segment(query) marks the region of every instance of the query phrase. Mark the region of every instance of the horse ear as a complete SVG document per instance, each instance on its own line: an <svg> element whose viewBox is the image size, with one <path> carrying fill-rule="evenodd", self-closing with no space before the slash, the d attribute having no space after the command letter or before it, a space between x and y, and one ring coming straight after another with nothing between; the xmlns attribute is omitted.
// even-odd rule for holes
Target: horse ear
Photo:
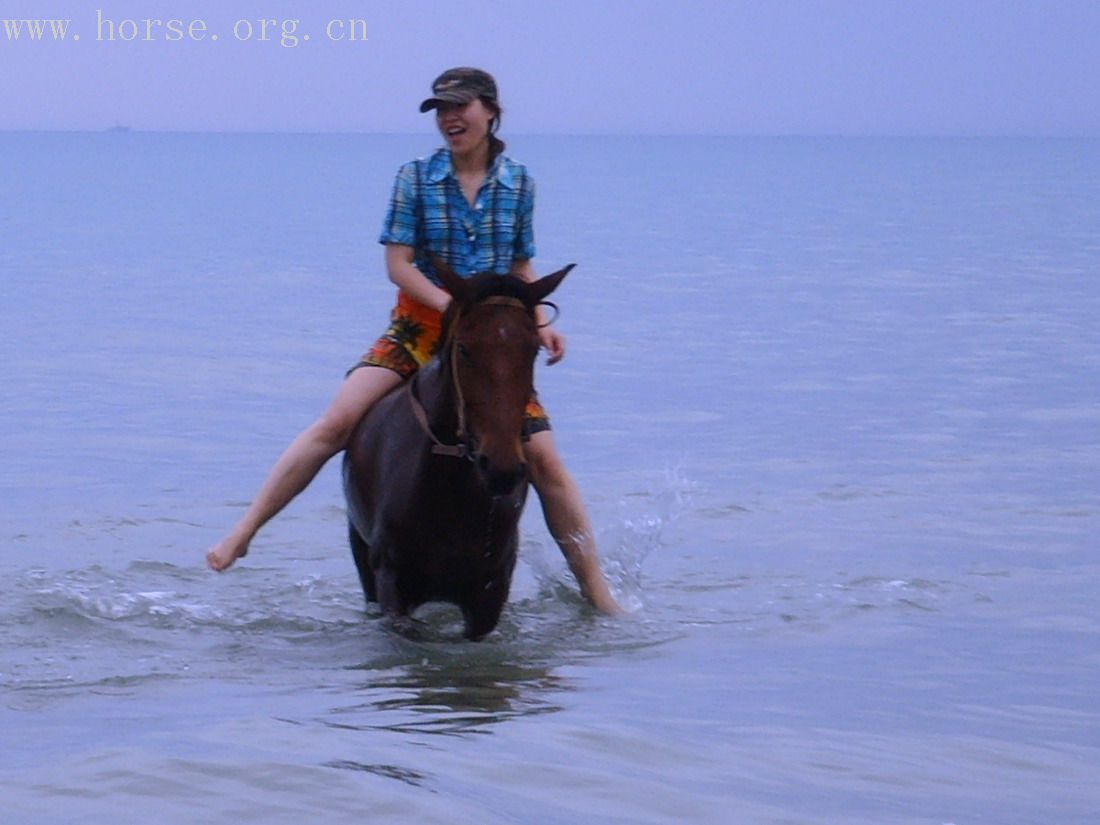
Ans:
<svg viewBox="0 0 1100 825"><path fill-rule="evenodd" d="M466 281L457 274L440 256L433 254L431 257L433 267L444 287L454 298L461 299L466 291Z"/></svg>
<svg viewBox="0 0 1100 825"><path fill-rule="evenodd" d="M541 278L527 285L525 296L530 304L534 305L544 300L556 289L567 274L574 268L576 264L569 264L562 269Z"/></svg>

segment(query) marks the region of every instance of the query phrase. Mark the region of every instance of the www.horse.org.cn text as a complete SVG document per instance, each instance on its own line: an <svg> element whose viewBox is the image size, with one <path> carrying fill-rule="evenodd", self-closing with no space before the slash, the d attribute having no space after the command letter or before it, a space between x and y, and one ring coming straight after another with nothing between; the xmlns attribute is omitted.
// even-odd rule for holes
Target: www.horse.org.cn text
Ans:
<svg viewBox="0 0 1100 825"><path fill-rule="evenodd" d="M73 18L35 19L0 18L0 39L10 43L65 42L135 43L162 42L168 43L205 42L273 43L283 48L294 48L311 41L342 43L361 43L367 41L367 22L360 18L332 18L315 26L303 26L303 20L296 18L242 18L222 24L213 23L201 18L130 18L107 15L97 8L93 27L82 29Z"/></svg>

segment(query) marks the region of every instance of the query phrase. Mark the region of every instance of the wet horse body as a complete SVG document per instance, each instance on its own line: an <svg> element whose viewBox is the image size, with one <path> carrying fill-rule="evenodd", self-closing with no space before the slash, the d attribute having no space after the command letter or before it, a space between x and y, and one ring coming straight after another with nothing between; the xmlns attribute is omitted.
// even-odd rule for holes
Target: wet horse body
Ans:
<svg viewBox="0 0 1100 825"><path fill-rule="evenodd" d="M451 601L463 611L466 637L479 640L495 627L508 596L518 548L518 525L528 488L521 443L523 412L533 384L533 363L538 347L533 308L555 288L569 268L529 284L512 276L480 275L463 280L445 267L436 267L454 299L446 315L438 353L408 381L376 403L355 429L344 457L344 479L352 551L366 597L392 616L405 616L428 601Z"/></svg>
<svg viewBox="0 0 1100 825"><path fill-rule="evenodd" d="M387 615L404 616L429 601L450 601L462 608L468 637L478 639L494 629L509 591L518 545L518 523L528 490L525 477L506 495L491 495L473 460L432 453L433 445L412 417L407 385L382 398L357 429L345 458L345 486L349 516L349 535L356 565L368 601L377 601ZM427 399L449 400L444 366L433 360L410 380L428 408L436 405ZM434 433L454 432L456 421L443 414L428 415Z"/></svg>

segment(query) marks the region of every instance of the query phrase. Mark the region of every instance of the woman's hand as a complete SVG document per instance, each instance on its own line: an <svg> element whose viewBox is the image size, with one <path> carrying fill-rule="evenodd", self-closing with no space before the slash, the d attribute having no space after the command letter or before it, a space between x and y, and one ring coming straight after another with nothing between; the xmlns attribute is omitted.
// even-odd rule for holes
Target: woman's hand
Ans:
<svg viewBox="0 0 1100 825"><path fill-rule="evenodd" d="M385 263L389 279L404 292L418 302L441 312L445 312L451 300L450 294L432 282L414 266L414 247L387 242L385 246Z"/></svg>
<svg viewBox="0 0 1100 825"><path fill-rule="evenodd" d="M566 338L552 327L548 326L544 326L538 330L538 334L541 347L547 350L549 356L546 362L549 366L558 362L564 357L566 346Z"/></svg>
<svg viewBox="0 0 1100 825"><path fill-rule="evenodd" d="M547 365L554 365L565 356L566 338L549 325L549 319L541 306L535 308L535 322L540 325L538 331L540 346L548 352ZM513 262L511 273L530 283L535 281L537 277L530 259L518 259Z"/></svg>

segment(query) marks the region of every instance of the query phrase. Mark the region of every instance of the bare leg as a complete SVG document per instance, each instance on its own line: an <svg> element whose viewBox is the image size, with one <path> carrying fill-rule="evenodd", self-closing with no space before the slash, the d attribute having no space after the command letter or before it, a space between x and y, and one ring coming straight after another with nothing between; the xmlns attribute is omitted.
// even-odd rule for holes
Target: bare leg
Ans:
<svg viewBox="0 0 1100 825"><path fill-rule="evenodd" d="M342 384L330 406L320 418L299 434L275 464L250 507L230 533L208 551L206 559L212 570L223 571L247 553L249 544L260 528L279 512L308 485L328 460L345 446L353 428L371 405L401 380L396 373L381 367L364 367L353 371Z"/></svg>
<svg viewBox="0 0 1100 825"><path fill-rule="evenodd" d="M597 609L609 615L618 615L624 612L611 594L601 569L593 533L579 489L562 462L550 431L534 434L524 448L533 484L539 497L548 529L560 548L580 587L582 595Z"/></svg>

